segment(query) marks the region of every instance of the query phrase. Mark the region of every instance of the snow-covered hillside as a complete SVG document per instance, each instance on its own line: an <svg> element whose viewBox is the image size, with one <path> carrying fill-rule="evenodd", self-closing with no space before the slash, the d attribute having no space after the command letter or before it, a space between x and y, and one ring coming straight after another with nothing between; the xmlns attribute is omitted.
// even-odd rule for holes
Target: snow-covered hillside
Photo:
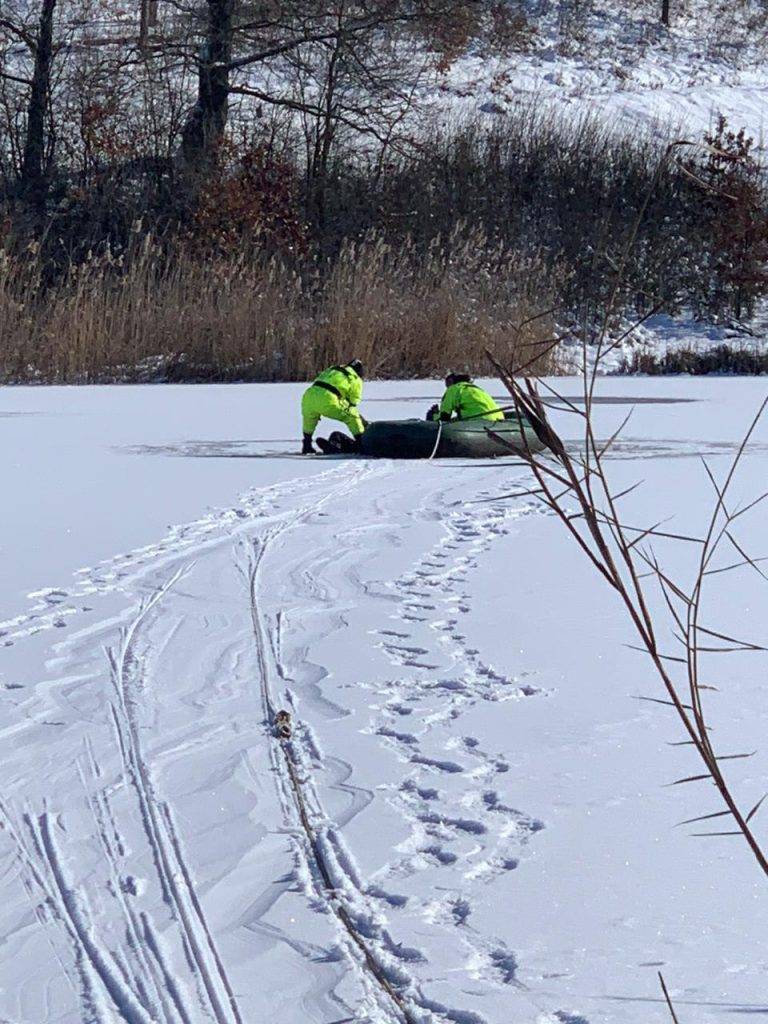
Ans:
<svg viewBox="0 0 768 1024"><path fill-rule="evenodd" d="M663 970L684 1021L767 1014L762 940L768 900L764 883L737 839L694 840L674 822L714 809L704 790L663 787L693 764L666 709L635 698L657 692L618 608L553 520L527 499L506 497L527 475L515 461L404 463L294 458L298 386L5 390L0 393L3 480L15 500L0 505L3 554L0 725L4 754L0 848L0 1017L18 1024L215 1021L220 1024L440 1021L458 1024L636 1024L667 1020L656 975ZM721 467L765 391L760 381L643 381L605 379L599 383L600 431L608 434L636 400L640 403L610 466L618 487L642 477L646 484L628 498L628 515L641 524L677 511L676 527L696 529L712 496L698 455ZM721 749L759 749L754 760L732 762L732 777L749 802L764 790L766 711L760 655L740 655L724 663L712 717ZM768 597L742 580L718 593L717 622L763 641ZM436 397L434 384L369 384L366 410L373 419L420 413ZM749 447L739 496L764 489L768 435L764 426ZM281 743L264 722L267 709L289 711L294 735ZM758 516L743 540L759 555L765 534Z"/></svg>
<svg viewBox="0 0 768 1024"><path fill-rule="evenodd" d="M762 147L768 120L767 32L764 5L752 2L724 3L714 0L702 3L672 1L670 27L660 24L661 2L618 4L610 0L597 2L509 4L512 9L521 12L525 43L520 53L479 52L462 57L450 70L435 97L436 110L466 115L479 109L497 117L522 100L548 102L558 117L595 113L619 131L648 130L680 134L698 141L722 113L736 130L744 126Z"/></svg>

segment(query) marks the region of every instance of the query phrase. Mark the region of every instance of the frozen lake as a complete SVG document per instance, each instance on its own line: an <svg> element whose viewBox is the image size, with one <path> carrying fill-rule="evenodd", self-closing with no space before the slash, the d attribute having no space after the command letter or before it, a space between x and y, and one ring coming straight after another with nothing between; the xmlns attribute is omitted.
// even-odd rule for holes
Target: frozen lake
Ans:
<svg viewBox="0 0 768 1024"><path fill-rule="evenodd" d="M0 1019L19 1024L213 1021L217 1024L449 1021L466 1024L634 1024L668 1020L656 974L662 970L684 1022L768 1018L764 948L768 884L738 838L696 839L676 822L720 809L710 786L666 786L698 768L673 715L638 696L663 696L620 608L553 515L509 492L531 483L519 460L407 462L298 458L300 385L0 388L0 447L5 500L0 505L0 726L4 755L0 849ZM603 379L598 382L597 429L605 438L635 408L609 463L616 490L644 481L625 501L626 520L643 528L671 516L675 532L700 532L714 501L701 456L721 475L767 390L762 379ZM711 659L711 720L719 751L757 750L728 772L745 807L755 804L767 787L765 656L757 651ZM768 643L768 589L755 573L714 575L705 608L713 627ZM421 415L440 394L436 382L368 383L363 408L370 420ZM768 486L768 420L752 437L733 493L734 502L755 497ZM264 717L277 707L291 712L296 779ZM743 519L739 539L755 557L768 555L764 512ZM660 544L660 558L684 578L693 571L689 545ZM578 446L578 422L555 410L562 435ZM559 380L566 395L579 396L579 380Z"/></svg>

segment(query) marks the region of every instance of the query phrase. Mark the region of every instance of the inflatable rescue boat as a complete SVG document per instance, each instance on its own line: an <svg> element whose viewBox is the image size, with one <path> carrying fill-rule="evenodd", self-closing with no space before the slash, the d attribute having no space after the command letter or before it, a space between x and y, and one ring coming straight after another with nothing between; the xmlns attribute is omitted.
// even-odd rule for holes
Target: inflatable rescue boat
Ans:
<svg viewBox="0 0 768 1024"><path fill-rule="evenodd" d="M482 419L456 420L441 423L418 419L371 422L360 438L360 452L363 456L408 459L457 457L470 458L484 458L521 453L541 451L544 447L528 422L514 418L501 421L490 421Z"/></svg>

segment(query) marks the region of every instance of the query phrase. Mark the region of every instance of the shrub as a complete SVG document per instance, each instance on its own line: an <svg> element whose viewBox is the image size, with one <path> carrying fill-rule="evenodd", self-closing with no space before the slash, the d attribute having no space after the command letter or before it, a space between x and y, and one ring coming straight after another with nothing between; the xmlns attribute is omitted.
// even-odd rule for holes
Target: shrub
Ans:
<svg viewBox="0 0 768 1024"><path fill-rule="evenodd" d="M713 132L705 134L704 157L687 161L687 168L701 187L699 210L706 241L696 295L698 311L704 316L716 316L725 308L730 308L737 318L752 314L756 299L768 292L768 217L766 189L763 170L753 155L754 140L747 136L744 129L735 132L729 129L725 118L721 115Z"/></svg>
<svg viewBox="0 0 768 1024"><path fill-rule="evenodd" d="M622 360L618 373L631 374L663 375L676 374L703 375L715 374L728 375L760 375L768 373L768 351L743 346L735 347L728 344L722 344L703 351L687 348L683 348L660 354L636 351L629 360Z"/></svg>

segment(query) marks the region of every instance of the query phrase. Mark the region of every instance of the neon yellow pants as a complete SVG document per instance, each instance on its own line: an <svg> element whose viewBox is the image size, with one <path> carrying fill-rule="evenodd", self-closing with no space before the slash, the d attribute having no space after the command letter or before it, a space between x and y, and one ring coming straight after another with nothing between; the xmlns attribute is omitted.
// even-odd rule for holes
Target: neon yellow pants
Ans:
<svg viewBox="0 0 768 1024"><path fill-rule="evenodd" d="M321 418L326 417L340 422L347 426L355 438L364 432L364 425L357 408L348 406L344 401L334 394L322 388L311 386L303 393L301 408L304 434L313 434Z"/></svg>

